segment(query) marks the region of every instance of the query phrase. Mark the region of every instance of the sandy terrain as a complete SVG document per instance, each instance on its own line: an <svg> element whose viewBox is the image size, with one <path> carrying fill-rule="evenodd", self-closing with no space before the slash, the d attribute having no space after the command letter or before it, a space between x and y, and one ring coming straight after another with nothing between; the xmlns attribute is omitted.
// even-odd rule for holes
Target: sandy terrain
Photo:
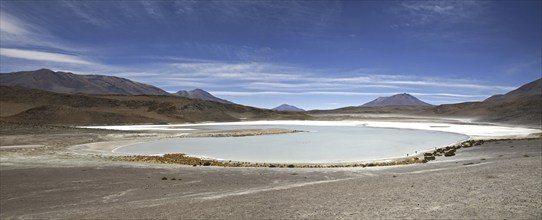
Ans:
<svg viewBox="0 0 542 220"><path fill-rule="evenodd" d="M119 132L83 129L75 131L40 134L2 135L0 145L0 219L42 219L46 218L81 219L98 219L111 218L132 219L151 218L188 219L199 218L244 219L297 218L312 219L319 218L332 219L341 218L352 219L397 218L434 219L542 219L542 139L488 142L482 145L458 150L455 157L439 157L430 163L384 167L331 168L321 169L192 167L180 165L118 162L107 160L102 157L116 147L133 143L171 137L173 133L147 133ZM433 129L446 128L429 125Z"/></svg>

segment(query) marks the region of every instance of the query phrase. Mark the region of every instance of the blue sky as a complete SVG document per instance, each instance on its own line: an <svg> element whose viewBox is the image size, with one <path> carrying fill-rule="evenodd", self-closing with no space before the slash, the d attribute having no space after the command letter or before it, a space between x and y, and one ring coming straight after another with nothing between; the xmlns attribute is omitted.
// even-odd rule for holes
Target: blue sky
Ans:
<svg viewBox="0 0 542 220"><path fill-rule="evenodd" d="M0 2L1 10L0 28L1 32L0 69L2 73L47 68L83 74L101 74L123 77L157 86L167 91L202 88L217 96L237 103L259 107L270 108L286 103L307 109L328 109L362 104L377 97L408 92L431 104L453 103L484 99L493 94L505 93L523 84L540 78L542 71L542 1L190 1L16 1L4 0Z"/></svg>

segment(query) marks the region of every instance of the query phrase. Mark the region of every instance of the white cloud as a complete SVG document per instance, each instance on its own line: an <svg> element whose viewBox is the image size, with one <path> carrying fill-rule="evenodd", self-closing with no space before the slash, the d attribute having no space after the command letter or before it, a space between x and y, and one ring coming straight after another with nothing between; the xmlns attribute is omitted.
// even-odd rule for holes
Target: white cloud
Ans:
<svg viewBox="0 0 542 220"><path fill-rule="evenodd" d="M395 19L394 24L389 25L394 29L401 32L406 36L421 40L427 43L434 42L438 42L438 47L443 45L450 46L472 44L484 44L488 41L480 38L480 33L492 33L492 25L487 25L492 22L493 16L490 16L492 1L462 0L458 1L446 0L434 0L432 1L403 1L398 4L391 7L389 11Z"/></svg>
<svg viewBox="0 0 542 220"><path fill-rule="evenodd" d="M49 48L57 50L76 52L87 51L88 53L88 50L66 43L50 34L47 30L42 27L33 24L29 22L25 22L13 16L7 12L2 10L0 13L0 40L2 47L24 47L45 48Z"/></svg>
<svg viewBox="0 0 542 220"><path fill-rule="evenodd" d="M24 34L28 34L28 31L19 23L8 14L3 12L0 16L0 32L7 34L20 35Z"/></svg>
<svg viewBox="0 0 542 220"><path fill-rule="evenodd" d="M437 87L456 88L465 88L485 90L499 90L506 91L515 89L515 87L502 86L484 85L476 84L462 83L458 83L451 81L447 80L449 81L387 81L379 82L385 84L402 85L425 86Z"/></svg>
<svg viewBox="0 0 542 220"><path fill-rule="evenodd" d="M231 63L202 61L194 62L160 64L144 67L135 67L121 71L117 69L113 73L118 76L126 77L163 86L174 87L184 87L219 88L236 91L250 90L262 92L276 92L275 94L303 93L346 95L361 95L365 92L379 91L416 92L420 94L429 91L440 94L442 96L453 96L453 94L464 97L478 97L513 90L514 87L495 85L490 85L466 79L432 78L417 76L381 74L353 74L347 71L324 70L294 67L283 65L267 63ZM248 93L227 93L231 95L235 94L246 96ZM339 77L329 72L338 73L345 76Z"/></svg>
<svg viewBox="0 0 542 220"><path fill-rule="evenodd" d="M271 95L293 95L297 93L287 92L268 91L250 92L228 91L210 91L211 94L218 96L252 96Z"/></svg>
<svg viewBox="0 0 542 220"><path fill-rule="evenodd" d="M455 1L443 0L437 0L435 1L405 1L401 3L399 8L396 11L404 16L401 17L407 20L404 26L419 25L424 25L436 23L448 23L471 22L479 21L481 19L472 19L478 16L483 12L486 2L470 0Z"/></svg>
<svg viewBox="0 0 542 220"><path fill-rule="evenodd" d="M84 22L100 27L105 27L109 26L109 22L105 20L101 19L101 17L96 15L92 13L92 5L87 5L89 2L80 1L65 1L64 0L63 5L72 11L77 17L81 18ZM96 2L90 2L91 3L91 4ZM100 13L104 13L103 11Z"/></svg>
<svg viewBox="0 0 542 220"><path fill-rule="evenodd" d="M488 95L472 94L471 95L467 94L461 94L443 93L410 93L411 95L418 96L424 96L441 97L460 98L481 98L488 97Z"/></svg>
<svg viewBox="0 0 542 220"><path fill-rule="evenodd" d="M91 62L76 56L69 55L56 53L27 50L7 48L0 48L0 55L7 57L39 61L48 61L65 63L89 65L94 64Z"/></svg>
<svg viewBox="0 0 542 220"><path fill-rule="evenodd" d="M171 66L175 67L178 71L184 75L207 80L225 80L248 81L264 81L262 82L276 81L295 80L303 78L303 74L298 73L293 68L281 66L262 63L235 63L213 62L209 62L205 63L183 63L171 64Z"/></svg>
<svg viewBox="0 0 542 220"><path fill-rule="evenodd" d="M223 96L251 96L274 95L289 95L298 96L315 95L338 96L376 96L380 97L385 96L389 96L401 93L403 92L355 92L321 91L293 92L264 91L248 91L244 92L234 91L211 91L212 95ZM411 95L418 96L440 97L461 98L480 98L487 97L487 95L465 95L461 94L441 93L410 93Z"/></svg>

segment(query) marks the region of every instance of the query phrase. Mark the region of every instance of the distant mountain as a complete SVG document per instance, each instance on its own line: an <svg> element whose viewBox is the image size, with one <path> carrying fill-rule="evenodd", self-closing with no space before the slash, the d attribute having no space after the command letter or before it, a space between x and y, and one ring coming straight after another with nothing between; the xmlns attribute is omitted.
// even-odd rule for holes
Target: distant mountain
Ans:
<svg viewBox="0 0 542 220"><path fill-rule="evenodd" d="M202 100L220 102L218 103L230 104L234 104L234 103L227 100L221 99L214 96L208 92L204 90L200 89L193 89L195 90L187 91L183 90L179 91L176 93L174 93L174 95L181 96L186 98Z"/></svg>
<svg viewBox="0 0 542 220"><path fill-rule="evenodd" d="M285 111L300 112L304 112L305 110L292 105L284 104L281 105L276 107L271 110L280 111Z"/></svg>
<svg viewBox="0 0 542 220"><path fill-rule="evenodd" d="M388 97L380 97L370 102L366 103L361 106L365 107L384 106L431 106L431 104L426 103L409 94L405 93L401 94L399 94Z"/></svg>
<svg viewBox="0 0 542 220"><path fill-rule="evenodd" d="M305 120L312 117L300 112L280 112L239 105L206 101L171 95L167 96L141 95L136 96L118 95L100 95L55 93L47 91L18 87L0 86L0 125L4 122L39 124L74 125L138 124L147 123L157 124L214 121L266 120Z"/></svg>
<svg viewBox="0 0 542 220"><path fill-rule="evenodd" d="M522 86L517 89L514 90L503 95L495 95L483 101L486 102L507 102L514 101L520 99L537 99L542 100L542 78L539 79L534 81L533 81Z"/></svg>
<svg viewBox="0 0 542 220"><path fill-rule="evenodd" d="M372 107L362 106L353 106L330 110L314 110L309 112L311 115L324 114L344 114L348 115L363 114L394 114L444 118L462 118L476 121L508 124L519 125L542 129L542 79L538 79L520 87L503 95L494 96L482 102L468 102L452 104L444 104L436 106L376 106ZM383 97L374 101L380 101L385 100Z"/></svg>
<svg viewBox="0 0 542 220"><path fill-rule="evenodd" d="M111 94L134 95L171 95L165 91L153 86L118 77L99 75L80 75L67 72L54 71L47 69L40 69L35 71L25 71L9 73L4 73L0 74L0 85L5 86L15 86L43 90L60 93L73 93L96 94Z"/></svg>

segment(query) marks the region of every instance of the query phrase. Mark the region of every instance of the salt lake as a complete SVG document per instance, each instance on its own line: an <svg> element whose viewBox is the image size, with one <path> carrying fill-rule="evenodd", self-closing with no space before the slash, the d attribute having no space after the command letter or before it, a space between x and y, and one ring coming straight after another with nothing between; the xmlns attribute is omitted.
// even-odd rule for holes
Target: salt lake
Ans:
<svg viewBox="0 0 542 220"><path fill-rule="evenodd" d="M455 133L438 131L406 129L370 127L364 126L325 125L317 124L310 125L290 124L254 124L216 123L212 124L182 126L178 129L185 131L202 130L262 129L267 128L281 128L306 131L304 132L274 135L235 137L174 138L142 143L121 147L114 150L115 153L126 155L157 155L171 153L183 153L193 156L223 160L250 162L277 163L328 163L361 162L397 158L459 142L469 138L467 135Z"/></svg>

